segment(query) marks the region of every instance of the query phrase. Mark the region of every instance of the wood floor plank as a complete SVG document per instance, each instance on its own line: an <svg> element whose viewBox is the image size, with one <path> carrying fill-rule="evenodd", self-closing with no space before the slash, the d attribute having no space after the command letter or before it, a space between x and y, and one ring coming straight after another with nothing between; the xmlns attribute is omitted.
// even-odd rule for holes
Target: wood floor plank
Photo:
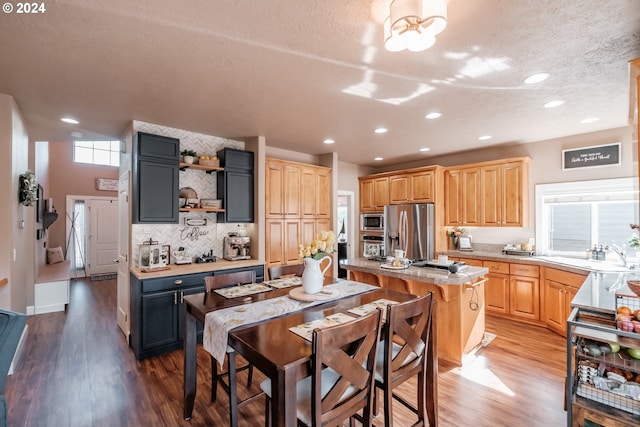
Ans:
<svg viewBox="0 0 640 427"><path fill-rule="evenodd" d="M197 395L192 420L182 420L182 350L137 362L116 324L116 280L92 281L80 279L72 281L70 304L66 312L29 316L29 331L22 361L13 375L7 378L4 393L7 400L9 426L106 426L223 426L228 424L228 397L221 391L215 405L209 402L210 367L208 354L199 345L197 355ZM462 368L439 365L439 426L474 426L545 427L566 425L566 414L563 409L565 366L565 340L547 329L488 316L486 329L498 335L487 347L482 347L466 360ZM264 426L264 400L258 400L240 409L240 426ZM397 403L394 407L395 425L403 427L412 424L415 419L412 413ZM399 387L399 393L414 402L416 381L410 381ZM257 391L263 376L257 371L252 390L238 389L241 398ZM246 378L243 371L238 381L241 385ZM382 413L375 422L382 426Z"/></svg>

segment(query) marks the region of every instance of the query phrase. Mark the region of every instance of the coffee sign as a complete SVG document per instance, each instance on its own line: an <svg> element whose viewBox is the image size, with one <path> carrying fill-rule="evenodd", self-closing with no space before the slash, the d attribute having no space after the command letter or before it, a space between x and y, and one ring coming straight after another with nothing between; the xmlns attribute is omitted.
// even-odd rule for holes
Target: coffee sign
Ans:
<svg viewBox="0 0 640 427"><path fill-rule="evenodd" d="M575 169L588 167L592 167L616 165L620 165L620 143L596 146L577 149L563 150L563 170Z"/></svg>

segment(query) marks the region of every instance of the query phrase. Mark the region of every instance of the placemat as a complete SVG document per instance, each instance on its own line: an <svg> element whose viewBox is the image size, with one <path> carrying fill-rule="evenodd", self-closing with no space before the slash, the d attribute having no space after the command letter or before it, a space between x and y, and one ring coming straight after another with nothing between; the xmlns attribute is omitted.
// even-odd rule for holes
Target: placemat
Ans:
<svg viewBox="0 0 640 427"><path fill-rule="evenodd" d="M322 328L344 323L355 319L355 318L344 313L337 313L326 317L308 322L289 328L290 331L298 335L308 341L312 341L312 333L315 328Z"/></svg>
<svg viewBox="0 0 640 427"><path fill-rule="evenodd" d="M383 308L382 315L382 321L384 322L386 319L386 306L394 304L397 304L397 301L386 299L379 299L370 303L359 306L348 310L348 312L362 316L370 313L379 308Z"/></svg>
<svg viewBox="0 0 640 427"><path fill-rule="evenodd" d="M285 288L302 285L302 278L298 276L293 276L291 277L276 279L264 282L264 283L273 288Z"/></svg>
<svg viewBox="0 0 640 427"><path fill-rule="evenodd" d="M228 299L245 296L272 290L271 288L263 284L259 283L253 283L242 285L229 287L213 290L217 293Z"/></svg>

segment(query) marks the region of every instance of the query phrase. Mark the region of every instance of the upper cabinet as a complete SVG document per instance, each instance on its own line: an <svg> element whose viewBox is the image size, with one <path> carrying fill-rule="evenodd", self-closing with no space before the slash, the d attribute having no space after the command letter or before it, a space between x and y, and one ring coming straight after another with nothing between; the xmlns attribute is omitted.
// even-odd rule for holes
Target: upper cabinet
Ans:
<svg viewBox="0 0 640 427"><path fill-rule="evenodd" d="M217 152L221 165L225 170L217 172L217 196L223 200L224 206L224 212L217 213L219 222L227 222L250 223L254 223L254 178L253 174L254 160L254 152L241 150L230 148L225 148Z"/></svg>
<svg viewBox="0 0 640 427"><path fill-rule="evenodd" d="M178 223L178 216L179 156L179 139L138 132L134 140L132 198L133 223Z"/></svg>
<svg viewBox="0 0 640 427"><path fill-rule="evenodd" d="M529 158L516 158L501 161L487 162L450 168L445 171L445 225L492 226L501 226L522 227L528 225L528 192Z"/></svg>
<svg viewBox="0 0 640 427"><path fill-rule="evenodd" d="M382 211L384 207L389 204L389 179L388 175L383 177L360 177L360 211Z"/></svg>

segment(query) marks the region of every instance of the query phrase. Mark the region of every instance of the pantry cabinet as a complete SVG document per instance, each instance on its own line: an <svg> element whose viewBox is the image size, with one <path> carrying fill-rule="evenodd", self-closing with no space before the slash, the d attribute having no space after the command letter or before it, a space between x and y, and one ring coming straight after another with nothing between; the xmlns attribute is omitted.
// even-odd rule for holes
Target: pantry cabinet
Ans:
<svg viewBox="0 0 640 427"><path fill-rule="evenodd" d="M528 225L528 158L517 158L499 161L474 164L450 168L445 171L445 219L446 225L471 226L512 226L522 227Z"/></svg>
<svg viewBox="0 0 640 427"><path fill-rule="evenodd" d="M546 267L543 267L542 272L543 287L542 294L542 319L548 328L565 337L568 329L566 321L570 314L571 310L571 301L587 277L584 275Z"/></svg>

